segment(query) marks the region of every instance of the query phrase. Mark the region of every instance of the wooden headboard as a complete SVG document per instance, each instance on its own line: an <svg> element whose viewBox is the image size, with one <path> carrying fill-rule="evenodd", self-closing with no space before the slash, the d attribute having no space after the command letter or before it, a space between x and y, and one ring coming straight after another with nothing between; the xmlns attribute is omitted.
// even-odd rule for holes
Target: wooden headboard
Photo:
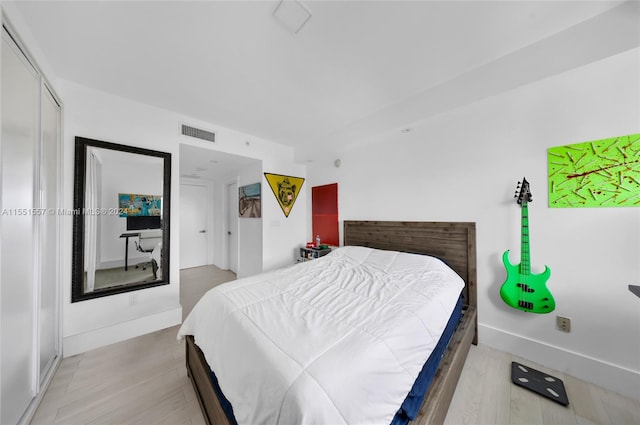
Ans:
<svg viewBox="0 0 640 425"><path fill-rule="evenodd" d="M390 250L431 255L442 259L463 278L466 283L464 291L464 304L477 306L476 280L476 244L475 223L469 222L411 222L389 221L352 221L344 220L344 245L354 245L386 250Z"/></svg>

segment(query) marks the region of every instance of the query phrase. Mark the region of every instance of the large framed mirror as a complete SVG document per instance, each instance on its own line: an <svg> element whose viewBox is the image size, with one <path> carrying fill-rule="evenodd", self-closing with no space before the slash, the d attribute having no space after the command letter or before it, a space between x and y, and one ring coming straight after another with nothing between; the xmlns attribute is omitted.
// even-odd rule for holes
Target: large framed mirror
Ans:
<svg viewBox="0 0 640 425"><path fill-rule="evenodd" d="M171 154L163 152L80 137L76 137L75 146L72 276L72 302L80 301L162 285L169 283L170 191L171 173Z"/></svg>

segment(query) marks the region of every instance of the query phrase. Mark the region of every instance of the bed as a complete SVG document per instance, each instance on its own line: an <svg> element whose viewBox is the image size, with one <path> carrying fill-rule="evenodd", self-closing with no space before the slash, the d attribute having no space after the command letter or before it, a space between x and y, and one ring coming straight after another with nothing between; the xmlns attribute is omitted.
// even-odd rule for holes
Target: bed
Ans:
<svg viewBox="0 0 640 425"><path fill-rule="evenodd" d="M433 264L440 264L441 260L457 273L464 282L464 287L458 304L461 304L459 322L451 328L452 335L447 345L442 347L443 351L442 358L433 366L435 371L430 377L431 381L417 415L411 423L420 424L443 423L470 345L477 342L476 283L475 223L444 222L344 221L344 247L365 247L363 248L347 248L329 254L348 262L361 257L371 257L367 248L416 254L425 254L438 258L433 260ZM215 359L218 354L211 354L212 350L225 351L226 339L207 341L201 335L198 343L203 349L196 344L190 328L203 319L187 319L180 332L186 339L186 363L188 375L192 382L206 420L210 424L234 424L234 417L228 418L224 411L233 408L226 399L218 384L216 375L212 374L203 351L208 352L208 359ZM369 416L355 420L348 408L335 401L335 393L343 390L335 382L340 383L340 376L332 382L318 379L317 370L312 370L313 379L299 379L312 382L295 396L291 396L293 384L285 388L284 398L275 400L281 404L277 414L285 417L268 416L269 409L265 408L265 421L270 422L302 422L314 423L314 418L289 406L293 399L300 400L301 405L312 406L322 406L326 404L330 410L334 404L339 416L333 417L331 411L320 419L327 423L345 422L349 423L370 421ZM295 353L282 356L278 344L273 343L276 348L262 354L265 358L282 357L296 360L282 366L285 376L288 371L293 374L298 373L294 369L306 358L312 359L315 366L324 362L316 362L315 349L319 356L332 357L325 354L323 346L314 347L315 341L310 339L298 348L291 348ZM405 378L397 378L389 373L388 388L375 384L376 390L363 397L376 397L381 393L397 404L398 391L407 382L398 383ZM272 391L261 390L260 396L251 396L252 403L268 405L273 394L279 394L280 385L270 383ZM238 361L243 362L242 358L253 350L252 341L263 337L258 330L256 335L246 338L245 350L237 350ZM320 273L322 259L318 259L306 265L305 272L311 275ZM270 375L272 371L267 370L259 363L263 360L254 358L248 364L245 360L244 367L252 367L253 362L257 362L255 367ZM396 255L393 261L393 268L397 262L414 261L415 255ZM367 361L352 362L352 356L343 357L351 369L358 368L360 363L366 365ZM208 313L221 311L228 307L220 306L199 309ZM253 286L254 281L243 280L234 291L242 291L243 286ZM397 356L387 356L386 352L377 359L386 365L389 357L393 357L397 362ZM324 374L332 375L331 362L325 362ZM242 403L238 403L240 418L256 418L256 416L244 416ZM347 336L351 337L354 332L346 332L335 337L341 341ZM221 376L229 383L228 367L217 371L227 375ZM340 313L345 315L344 322L350 321L348 313L353 307L352 303L350 308ZM374 402L372 410L385 404L386 399ZM399 369L416 367L414 363L400 364ZM430 345L433 350L436 342L421 342L417 346ZM236 329L245 325L230 325L235 339ZM261 378L257 378L255 388L263 388ZM300 288L300 292L305 293L314 287ZM267 300L275 299L269 293L263 296ZM450 328L445 319L442 327ZM250 384L245 387L252 391L254 385ZM261 408L256 407L254 411L262 413ZM349 387L350 379L342 386ZM394 364L389 363L389 369L395 368ZM315 321L312 316L304 320ZM340 323L334 326L339 331ZM367 415L377 413L366 411ZM291 329L293 336L296 329ZM316 387L323 387L319 391ZM273 274L266 276L272 278ZM377 258L377 253L372 257Z"/></svg>

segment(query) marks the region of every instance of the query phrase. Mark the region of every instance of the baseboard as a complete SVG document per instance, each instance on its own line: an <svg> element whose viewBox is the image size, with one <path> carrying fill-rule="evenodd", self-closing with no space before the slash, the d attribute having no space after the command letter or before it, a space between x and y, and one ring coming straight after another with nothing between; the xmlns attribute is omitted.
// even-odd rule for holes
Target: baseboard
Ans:
<svg viewBox="0 0 640 425"><path fill-rule="evenodd" d="M557 347L538 341L529 339L486 325L478 324L479 341L483 344L507 352L566 374L594 384L615 392L634 399L639 399L638 388L640 388L640 373L629 369Z"/></svg>
<svg viewBox="0 0 640 425"><path fill-rule="evenodd" d="M181 307L170 310L146 316L133 320L116 324L110 326L79 334L63 337L63 357L67 357L82 353L90 350L125 340L180 324L182 321L182 308Z"/></svg>

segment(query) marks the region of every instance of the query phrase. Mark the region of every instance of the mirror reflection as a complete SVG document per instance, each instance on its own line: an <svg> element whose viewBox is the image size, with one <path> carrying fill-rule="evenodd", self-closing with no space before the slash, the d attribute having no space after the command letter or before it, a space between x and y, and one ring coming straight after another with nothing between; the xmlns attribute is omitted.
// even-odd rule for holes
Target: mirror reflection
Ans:
<svg viewBox="0 0 640 425"><path fill-rule="evenodd" d="M168 237L168 192L169 154L86 139L76 138L76 211L81 211L74 219L74 268L73 301L76 301L168 283L168 254L166 249Z"/></svg>
<svg viewBox="0 0 640 425"><path fill-rule="evenodd" d="M84 291L88 292L120 285L141 282L150 282L162 277L160 252L162 244L161 215L162 189L162 159L153 157L92 147L87 150L86 167L85 210L85 268Z"/></svg>

